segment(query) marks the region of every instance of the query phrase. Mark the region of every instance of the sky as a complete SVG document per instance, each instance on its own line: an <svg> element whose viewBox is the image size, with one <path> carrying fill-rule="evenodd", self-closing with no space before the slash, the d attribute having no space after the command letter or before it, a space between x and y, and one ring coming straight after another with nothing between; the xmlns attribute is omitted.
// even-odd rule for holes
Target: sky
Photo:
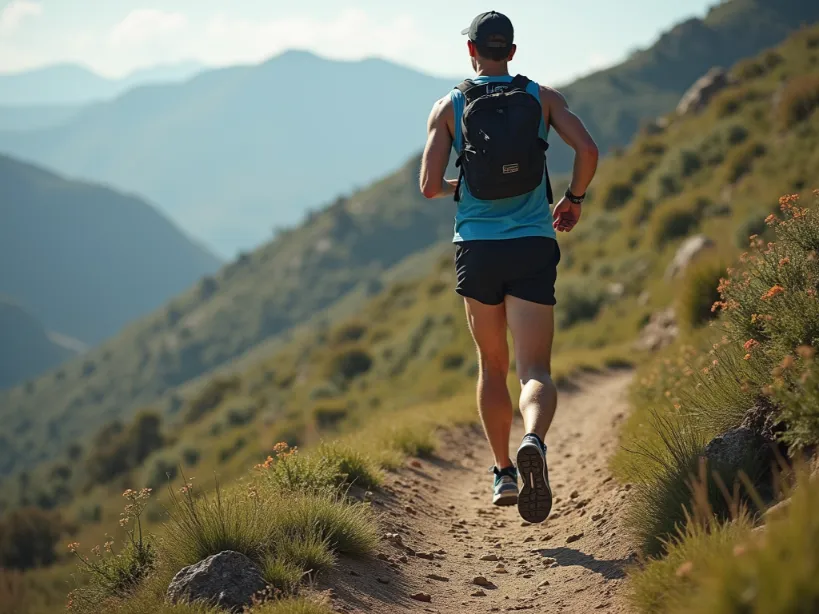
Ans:
<svg viewBox="0 0 819 614"><path fill-rule="evenodd" d="M481 0L297 0L0 0L0 72L14 72L57 63L79 63L109 77L118 77L143 67L192 60L215 66L256 63L290 48L309 50L329 58L350 59L372 56L386 58L434 75L464 77L470 70L465 38L459 34L479 11L496 10L507 14L513 22L518 50L512 69L542 81L559 84L625 59L631 51L651 45L661 32L687 17L704 15L717 0L505 0L491 4Z"/></svg>

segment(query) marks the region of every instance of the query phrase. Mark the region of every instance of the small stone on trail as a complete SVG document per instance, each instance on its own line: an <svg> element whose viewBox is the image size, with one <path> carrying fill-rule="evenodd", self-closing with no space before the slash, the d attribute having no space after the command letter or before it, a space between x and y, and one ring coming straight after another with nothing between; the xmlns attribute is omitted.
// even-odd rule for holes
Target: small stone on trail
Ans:
<svg viewBox="0 0 819 614"><path fill-rule="evenodd" d="M508 572L503 564L498 564L498 566L494 569L495 573L504 574L508 573Z"/></svg>
<svg viewBox="0 0 819 614"><path fill-rule="evenodd" d="M410 463L411 466L415 468L422 468L423 465L422 464L419 460L415 459L413 459Z"/></svg>
<svg viewBox="0 0 819 614"><path fill-rule="evenodd" d="M426 593L421 592L411 595L411 598L418 601L427 602L431 602L431 596Z"/></svg>
<svg viewBox="0 0 819 614"><path fill-rule="evenodd" d="M549 564L555 563L557 562L555 558L549 557L545 557L543 560L544 563Z"/></svg>
<svg viewBox="0 0 819 614"><path fill-rule="evenodd" d="M522 527L526 527L531 526L531 523L530 523L526 521L522 521L520 525Z"/></svg>
<svg viewBox="0 0 819 614"><path fill-rule="evenodd" d="M591 520L595 522L603 518L603 514L601 513L597 513L591 516Z"/></svg>
<svg viewBox="0 0 819 614"><path fill-rule="evenodd" d="M450 578L436 574L427 574L426 578L434 580L448 582Z"/></svg>
<svg viewBox="0 0 819 614"><path fill-rule="evenodd" d="M550 584L548 580L544 580L544 581L539 584L538 583L538 588L544 588L550 585Z"/></svg>
<svg viewBox="0 0 819 614"><path fill-rule="evenodd" d="M390 561L390 557L383 553L378 553L376 556L377 559L384 561Z"/></svg>
<svg viewBox="0 0 819 614"><path fill-rule="evenodd" d="M571 535L565 539L567 544L572 543L579 540L580 539L584 536L584 532L579 532L581 533Z"/></svg>
<svg viewBox="0 0 819 614"><path fill-rule="evenodd" d="M379 577L375 579L380 583L386 585L390 583L390 579L386 578L381 578Z"/></svg>
<svg viewBox="0 0 819 614"><path fill-rule="evenodd" d="M499 559L497 555L495 554L488 554L481 557L480 556L480 560L485 561L498 561Z"/></svg>
<svg viewBox="0 0 819 614"><path fill-rule="evenodd" d="M553 535L551 534L546 534L540 538L540 541L550 541L553 537Z"/></svg>
<svg viewBox="0 0 819 614"><path fill-rule="evenodd" d="M359 577L360 575L360 574L353 570L350 570L350 575L354 577Z"/></svg>
<svg viewBox="0 0 819 614"><path fill-rule="evenodd" d="M473 558L474 556L473 554L469 553L465 553L464 556L464 558Z"/></svg>
<svg viewBox="0 0 819 614"><path fill-rule="evenodd" d="M434 560L434 555L431 553L421 552L417 552L416 555L419 559L420 558L428 560Z"/></svg>
<svg viewBox="0 0 819 614"><path fill-rule="evenodd" d="M483 586L485 587L492 586L492 583L483 576L478 576L473 579L473 584L475 584L479 586Z"/></svg>
<svg viewBox="0 0 819 614"><path fill-rule="evenodd" d="M575 490L571 493L570 497L571 499L575 499L579 497L579 492L576 490Z"/></svg>
<svg viewBox="0 0 819 614"><path fill-rule="evenodd" d="M410 506L408 505L406 506L405 507L405 511L410 514L415 514L415 510Z"/></svg>
<svg viewBox="0 0 819 614"><path fill-rule="evenodd" d="M387 541L398 545L402 545L402 538L400 534L396 533L386 533L384 537Z"/></svg>
<svg viewBox="0 0 819 614"><path fill-rule="evenodd" d="M482 589L481 591L480 589L475 591L469 596L476 597L481 597L486 596L486 594Z"/></svg>
<svg viewBox="0 0 819 614"><path fill-rule="evenodd" d="M527 536L524 540L523 539L524 543L532 542L535 540L533 536Z"/></svg>
<svg viewBox="0 0 819 614"><path fill-rule="evenodd" d="M408 557L404 555L403 555L398 558L398 560L399 562L404 563L408 563Z"/></svg>

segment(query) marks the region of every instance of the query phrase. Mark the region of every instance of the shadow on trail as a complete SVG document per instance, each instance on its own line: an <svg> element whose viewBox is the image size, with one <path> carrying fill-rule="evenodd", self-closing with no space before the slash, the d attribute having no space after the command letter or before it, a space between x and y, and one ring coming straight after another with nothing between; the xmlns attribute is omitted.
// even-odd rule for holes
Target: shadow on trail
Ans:
<svg viewBox="0 0 819 614"><path fill-rule="evenodd" d="M554 558L560 566L570 566L574 565L581 566L591 571L599 574L604 578L608 580L621 579L625 577L625 565L630 562L630 559L599 560L592 556L575 549L563 547L556 548L540 549L536 551L544 557Z"/></svg>

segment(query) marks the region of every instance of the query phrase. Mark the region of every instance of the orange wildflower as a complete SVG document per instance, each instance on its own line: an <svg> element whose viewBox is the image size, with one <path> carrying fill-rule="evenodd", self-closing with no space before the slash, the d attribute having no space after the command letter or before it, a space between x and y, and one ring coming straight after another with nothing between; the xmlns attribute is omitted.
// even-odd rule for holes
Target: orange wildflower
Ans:
<svg viewBox="0 0 819 614"><path fill-rule="evenodd" d="M761 300L768 300L776 296L785 292L785 288L778 284L773 285L767 292L762 295Z"/></svg>
<svg viewBox="0 0 819 614"><path fill-rule="evenodd" d="M775 214L771 214L765 218L765 223L768 225L774 225L778 219Z"/></svg>
<svg viewBox="0 0 819 614"><path fill-rule="evenodd" d="M756 347L760 345L759 342L754 339L749 339L749 340L745 342L743 347L747 351L751 351Z"/></svg>

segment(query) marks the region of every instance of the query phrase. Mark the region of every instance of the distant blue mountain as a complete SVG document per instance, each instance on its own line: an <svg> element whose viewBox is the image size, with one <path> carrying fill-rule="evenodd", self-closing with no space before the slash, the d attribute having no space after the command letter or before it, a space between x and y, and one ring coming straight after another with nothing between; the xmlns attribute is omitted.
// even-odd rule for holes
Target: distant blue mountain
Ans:
<svg viewBox="0 0 819 614"><path fill-rule="evenodd" d="M138 70L120 79L109 79L81 66L73 64L62 64L16 73L0 73L0 105L7 106L40 105L69 105L108 100L137 85L180 81L190 77L203 70L204 66L196 62L183 62L176 64L163 65Z"/></svg>

